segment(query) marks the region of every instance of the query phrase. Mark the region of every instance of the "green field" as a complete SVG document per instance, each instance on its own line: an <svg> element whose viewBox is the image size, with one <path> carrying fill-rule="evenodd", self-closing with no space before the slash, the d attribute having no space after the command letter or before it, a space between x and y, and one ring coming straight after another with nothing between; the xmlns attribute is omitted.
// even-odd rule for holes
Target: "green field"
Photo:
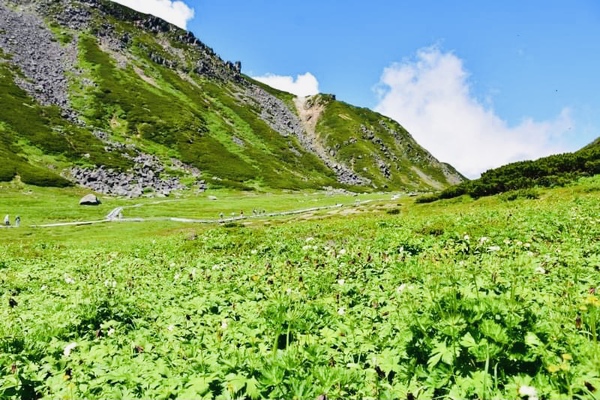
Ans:
<svg viewBox="0 0 600 400"><path fill-rule="evenodd" d="M587 178L564 188L539 190L537 198L495 196L473 200L468 197L417 205L409 196L392 201L390 193L353 196L284 192L262 193L211 192L218 200L208 200L208 195L129 200L105 198L98 208L83 208L76 204L84 193L78 189L44 189L6 183L0 190L0 214L22 215L23 226L18 229L0 229L0 398L105 399L109 398L196 399L314 399L324 394L330 399L419 399L442 398L516 399L569 398L592 399L600 397L600 301L595 290L600 290L600 178ZM43 228L30 226L56 222L100 220L114 207L124 207L124 218L144 218L144 222L113 222L94 225ZM343 206L289 216L252 216L252 209L264 209L267 213L339 205ZM218 224L219 213L230 216L243 210L247 218L230 223ZM173 217L212 219L213 223L182 223L165 219Z"/></svg>

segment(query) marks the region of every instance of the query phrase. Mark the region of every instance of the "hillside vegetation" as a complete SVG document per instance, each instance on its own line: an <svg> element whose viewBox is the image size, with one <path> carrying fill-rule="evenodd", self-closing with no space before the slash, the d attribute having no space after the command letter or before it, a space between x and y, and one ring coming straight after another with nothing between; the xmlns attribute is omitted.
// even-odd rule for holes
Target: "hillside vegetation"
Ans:
<svg viewBox="0 0 600 400"><path fill-rule="evenodd" d="M417 200L421 202L426 202L457 197L466 194L476 198L508 192L515 192L514 195L519 195L519 190L527 196L527 189L539 187L548 187L563 186L582 177L600 174L600 146L597 139L596 141L576 152L553 155L535 160L517 162L484 172L479 179L463 182L455 186L446 189L437 194L423 196Z"/></svg>

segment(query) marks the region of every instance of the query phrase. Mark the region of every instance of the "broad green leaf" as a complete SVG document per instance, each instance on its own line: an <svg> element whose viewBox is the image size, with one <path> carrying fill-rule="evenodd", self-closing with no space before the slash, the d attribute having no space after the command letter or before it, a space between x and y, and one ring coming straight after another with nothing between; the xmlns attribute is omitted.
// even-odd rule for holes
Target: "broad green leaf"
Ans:
<svg viewBox="0 0 600 400"><path fill-rule="evenodd" d="M251 378L246 380L246 394L252 399L259 399L261 396L261 392L259 389L259 383L255 378Z"/></svg>
<svg viewBox="0 0 600 400"><path fill-rule="evenodd" d="M460 342L460 343L463 347L470 348L477 346L477 344L470 332L467 332L462 338Z"/></svg>

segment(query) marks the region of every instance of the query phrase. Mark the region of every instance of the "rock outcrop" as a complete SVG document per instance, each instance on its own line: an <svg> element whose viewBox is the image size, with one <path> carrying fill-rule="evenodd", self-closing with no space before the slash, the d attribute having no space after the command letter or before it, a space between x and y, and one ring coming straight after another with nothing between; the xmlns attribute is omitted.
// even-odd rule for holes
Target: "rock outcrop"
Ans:
<svg viewBox="0 0 600 400"><path fill-rule="evenodd" d="M101 202L96 195L92 194L89 194L85 196L79 201L80 206L81 205L90 206L96 206L101 204Z"/></svg>

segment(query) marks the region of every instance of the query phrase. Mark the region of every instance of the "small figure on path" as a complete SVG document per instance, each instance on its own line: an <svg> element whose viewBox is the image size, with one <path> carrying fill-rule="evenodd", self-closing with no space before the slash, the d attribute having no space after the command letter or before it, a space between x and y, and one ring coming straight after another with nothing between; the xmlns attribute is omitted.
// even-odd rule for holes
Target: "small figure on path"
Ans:
<svg viewBox="0 0 600 400"><path fill-rule="evenodd" d="M10 226L10 219L8 214L7 214L4 219L4 225L6 226Z"/></svg>
<svg viewBox="0 0 600 400"><path fill-rule="evenodd" d="M240 212L240 217L243 218L244 218L244 212L242 209Z"/></svg>
<svg viewBox="0 0 600 400"><path fill-rule="evenodd" d="M15 227L19 228L18 227L20 226L21 219L19 215L17 215L15 219Z"/></svg>
<svg viewBox="0 0 600 400"><path fill-rule="evenodd" d="M224 213L222 212L220 212L219 216L221 221L222 219L223 221L224 215Z"/></svg>

